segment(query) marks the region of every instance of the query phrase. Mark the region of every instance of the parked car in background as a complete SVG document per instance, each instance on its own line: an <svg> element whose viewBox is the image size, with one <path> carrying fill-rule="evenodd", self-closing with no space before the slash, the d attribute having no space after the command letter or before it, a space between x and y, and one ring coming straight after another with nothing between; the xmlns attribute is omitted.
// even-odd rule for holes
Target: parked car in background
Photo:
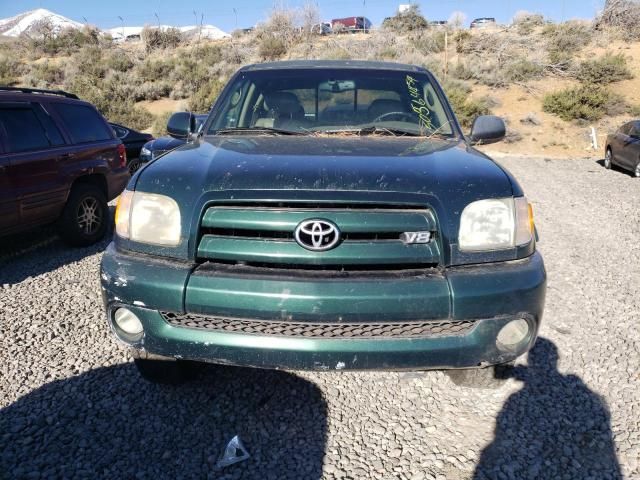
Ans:
<svg viewBox="0 0 640 480"><path fill-rule="evenodd" d="M496 26L496 22L495 18L491 17L484 17L482 18L478 18L472 21L469 28L474 29L487 28L489 27Z"/></svg>
<svg viewBox="0 0 640 480"><path fill-rule="evenodd" d="M332 33L333 32L331 24L331 22L322 22L312 26L312 30L310 31L314 34L319 35L327 35Z"/></svg>
<svg viewBox="0 0 640 480"><path fill-rule="evenodd" d="M144 144L140 152L138 168L144 164L173 149L184 144L189 140L189 136L181 136L168 134L164 136L151 140ZM193 115L194 123L192 132L198 132L208 115L206 114L198 114Z"/></svg>
<svg viewBox="0 0 640 480"><path fill-rule="evenodd" d="M448 22L444 20L439 20L435 21L429 21L428 23L430 27L439 28L443 28L447 26L448 24Z"/></svg>
<svg viewBox="0 0 640 480"><path fill-rule="evenodd" d="M455 383L490 385L503 366L527 352L535 342L543 313L546 277L542 256L537 252L532 210L518 182L506 169L473 148L473 144L497 142L505 136L505 123L496 116L478 116L468 136L463 133L438 82L430 72L415 65L352 61L293 61L251 65L241 68L229 81L194 140L165 154L138 171L119 200L114 240L103 255L100 274L106 318L112 333L130 347L140 373L151 381L179 381L184 360L291 370L448 370ZM169 119L167 130L184 138L194 134L192 114L180 111Z"/></svg>
<svg viewBox="0 0 640 480"><path fill-rule="evenodd" d="M135 173L140 165L140 152L144 145L154 139L151 134L140 132L113 122L108 122L116 134L122 141L125 146L127 156L128 166L130 174Z"/></svg>
<svg viewBox="0 0 640 480"><path fill-rule="evenodd" d="M634 173L635 177L640 177L640 121L637 120L626 123L613 134L609 134L606 141L604 166L609 169L616 165Z"/></svg>
<svg viewBox="0 0 640 480"><path fill-rule="evenodd" d="M125 146L95 107L67 92L24 88L0 87L0 235L20 232L38 226L55 222L62 238L73 246L86 246L100 240L108 230L110 215L107 203L121 193L129 179Z"/></svg>
<svg viewBox="0 0 640 480"><path fill-rule="evenodd" d="M368 18L360 16L355 17L349 17L337 19L332 19L331 24L332 31L337 33L341 31L346 32L354 33L358 32L362 32L366 33L371 30L372 24Z"/></svg>

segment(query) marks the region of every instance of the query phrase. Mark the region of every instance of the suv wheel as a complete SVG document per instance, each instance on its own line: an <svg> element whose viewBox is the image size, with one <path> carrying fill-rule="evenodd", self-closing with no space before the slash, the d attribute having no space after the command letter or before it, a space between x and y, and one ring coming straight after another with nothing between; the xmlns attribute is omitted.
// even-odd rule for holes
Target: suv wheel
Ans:
<svg viewBox="0 0 640 480"><path fill-rule="evenodd" d="M635 168L634 174L636 178L640 178L640 161Z"/></svg>
<svg viewBox="0 0 640 480"><path fill-rule="evenodd" d="M58 223L59 232L64 241L73 246L87 246L95 243L104 237L108 227L109 211L106 199L102 191L96 186L88 184L80 184L73 188Z"/></svg>
<svg viewBox="0 0 640 480"><path fill-rule="evenodd" d="M469 369L461 370L452 370L445 372L456 386L486 389L494 389L500 386L511 376L510 372L513 367L511 363L484 368Z"/></svg>
<svg viewBox="0 0 640 480"><path fill-rule="evenodd" d="M611 149L609 146L606 151L604 162L604 167L607 169L611 169L612 167L613 154Z"/></svg>
<svg viewBox="0 0 640 480"><path fill-rule="evenodd" d="M141 167L141 163L139 159L138 158L134 158L129 162L128 166L129 172L131 176Z"/></svg>

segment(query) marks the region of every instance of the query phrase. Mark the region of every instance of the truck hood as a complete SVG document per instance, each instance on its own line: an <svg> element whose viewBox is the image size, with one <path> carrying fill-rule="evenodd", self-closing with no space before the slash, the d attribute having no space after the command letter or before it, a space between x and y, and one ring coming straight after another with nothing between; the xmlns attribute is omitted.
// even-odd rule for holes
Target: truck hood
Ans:
<svg viewBox="0 0 640 480"><path fill-rule="evenodd" d="M507 172L490 159L462 142L435 138L429 139L409 137L370 136L366 137L266 136L212 136L186 144L153 162L138 175L135 189L173 196L191 203L198 197L209 192L255 190L304 190L398 192L431 195L446 201L445 197L493 198L511 196L518 187Z"/></svg>

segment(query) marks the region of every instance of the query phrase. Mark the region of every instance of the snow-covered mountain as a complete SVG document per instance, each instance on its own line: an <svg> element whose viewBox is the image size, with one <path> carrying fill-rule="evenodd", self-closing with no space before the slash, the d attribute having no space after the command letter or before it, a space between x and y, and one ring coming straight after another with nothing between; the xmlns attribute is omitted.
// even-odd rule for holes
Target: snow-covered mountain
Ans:
<svg viewBox="0 0 640 480"><path fill-rule="evenodd" d="M219 39L231 37L229 34L212 25L202 25L202 27L193 25L189 26L176 27L187 37L194 38L200 35L202 39ZM115 41L120 41L140 35L144 27L142 26L125 26L121 27L115 27L105 30L105 32L110 34ZM158 27L164 30L170 28L170 25L161 25ZM159 28L154 25L151 25L150 28Z"/></svg>
<svg viewBox="0 0 640 480"><path fill-rule="evenodd" d="M58 32L68 28L82 28L83 24L42 8L25 12L9 18L0 19L0 35L16 37L24 33L29 34L42 20L47 21L52 25L54 32ZM192 26L177 27L186 37L193 38L199 35L204 39L218 39L230 37L229 34L212 25ZM105 32L111 34L115 41L120 41L137 36L139 36L144 27L142 26L125 26L123 27L116 27L105 30ZM171 28L171 25L160 25L161 30ZM154 28L153 24L150 28Z"/></svg>
<svg viewBox="0 0 640 480"><path fill-rule="evenodd" d="M83 24L72 20L43 8L28 11L9 18L0 19L0 35L16 37L23 33L28 33L34 29L38 24L44 20L50 22L55 32L68 28L82 28Z"/></svg>

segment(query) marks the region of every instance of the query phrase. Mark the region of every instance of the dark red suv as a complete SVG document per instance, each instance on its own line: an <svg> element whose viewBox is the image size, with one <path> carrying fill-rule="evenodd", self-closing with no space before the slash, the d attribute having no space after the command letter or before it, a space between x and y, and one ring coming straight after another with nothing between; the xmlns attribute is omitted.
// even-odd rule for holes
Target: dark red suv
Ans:
<svg viewBox="0 0 640 480"><path fill-rule="evenodd" d="M107 202L121 194L129 179L124 145L94 106L66 92L20 88L0 87L0 235L14 233L56 221L61 238L73 246L86 246L100 240L107 231L110 218Z"/></svg>

